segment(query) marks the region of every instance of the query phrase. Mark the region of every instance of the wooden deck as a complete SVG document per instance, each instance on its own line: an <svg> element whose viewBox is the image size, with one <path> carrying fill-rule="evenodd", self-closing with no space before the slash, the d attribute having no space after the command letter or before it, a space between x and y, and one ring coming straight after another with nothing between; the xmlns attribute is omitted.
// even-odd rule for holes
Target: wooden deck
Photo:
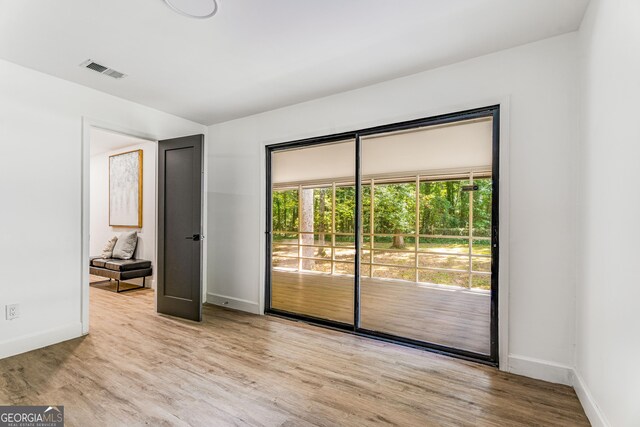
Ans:
<svg viewBox="0 0 640 427"><path fill-rule="evenodd" d="M90 291L90 335L13 357L0 360L0 405L65 405L66 426L327 426L367 426L372 425L419 426L587 426L588 422L573 390L569 387L552 384L502 372L486 366L274 317L254 315L206 305L203 310L204 322L198 323L155 314L153 290L142 290L119 294L92 287Z"/></svg>
<svg viewBox="0 0 640 427"><path fill-rule="evenodd" d="M361 278L361 327L367 329L485 354L490 352L490 293L481 291L471 291L455 287L435 286L419 283L381 279ZM353 277L336 275L289 272L274 270L272 274L272 308L345 323L353 324Z"/></svg>

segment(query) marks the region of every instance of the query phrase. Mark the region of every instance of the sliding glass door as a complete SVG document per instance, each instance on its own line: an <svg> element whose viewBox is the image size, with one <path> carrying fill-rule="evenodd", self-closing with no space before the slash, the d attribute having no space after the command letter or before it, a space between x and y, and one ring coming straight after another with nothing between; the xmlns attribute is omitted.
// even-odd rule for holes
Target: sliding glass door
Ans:
<svg viewBox="0 0 640 427"><path fill-rule="evenodd" d="M349 325L354 323L355 209L355 141L347 140L272 152L271 158L271 306L273 310Z"/></svg>
<svg viewBox="0 0 640 427"><path fill-rule="evenodd" d="M498 107L484 109L364 130L346 134L268 147L269 201L267 221L268 238L267 312L311 320L351 330L357 333L435 349L495 364L497 360L497 271Z"/></svg>

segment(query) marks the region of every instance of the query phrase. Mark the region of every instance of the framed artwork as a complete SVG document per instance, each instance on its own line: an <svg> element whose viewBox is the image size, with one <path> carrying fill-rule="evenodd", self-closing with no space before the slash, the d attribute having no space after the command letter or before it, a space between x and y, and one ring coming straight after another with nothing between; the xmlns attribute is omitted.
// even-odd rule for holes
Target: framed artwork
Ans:
<svg viewBox="0 0 640 427"><path fill-rule="evenodd" d="M143 190L142 173L143 150L135 150L133 151L117 154L109 157L109 225L116 227L129 227L142 228L142 194Z"/></svg>

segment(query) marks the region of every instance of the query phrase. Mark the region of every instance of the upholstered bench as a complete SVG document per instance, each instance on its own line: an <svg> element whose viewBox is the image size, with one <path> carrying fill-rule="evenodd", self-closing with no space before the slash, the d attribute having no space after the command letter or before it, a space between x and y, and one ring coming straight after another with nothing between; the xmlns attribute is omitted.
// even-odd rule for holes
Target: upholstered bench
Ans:
<svg viewBox="0 0 640 427"><path fill-rule="evenodd" d="M90 274L118 281L116 291L118 293L136 289L140 289L145 287L145 281L146 277L152 275L151 261L139 259L131 259L127 260L108 258L92 257L90 260ZM134 279L142 277L143 281L142 285L134 288L120 290L120 281Z"/></svg>

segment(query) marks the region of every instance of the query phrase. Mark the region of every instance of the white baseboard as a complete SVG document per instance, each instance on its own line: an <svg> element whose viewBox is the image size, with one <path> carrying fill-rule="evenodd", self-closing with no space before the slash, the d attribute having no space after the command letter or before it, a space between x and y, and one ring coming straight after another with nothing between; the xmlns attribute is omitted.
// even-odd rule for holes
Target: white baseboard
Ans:
<svg viewBox="0 0 640 427"><path fill-rule="evenodd" d="M585 412L593 427L609 427L610 425L596 403L590 391L579 372L574 368L573 375L573 386Z"/></svg>
<svg viewBox="0 0 640 427"><path fill-rule="evenodd" d="M569 366L564 365L549 361L511 354L509 357L509 364L508 371L512 373L521 375L554 383L569 385L573 385L573 368Z"/></svg>
<svg viewBox="0 0 640 427"><path fill-rule="evenodd" d="M581 375L575 368L553 362L517 355L510 355L509 360L509 372L525 376L550 382L573 386L581 404L591 424L595 427L609 427L610 424L596 403L590 391Z"/></svg>
<svg viewBox="0 0 640 427"><path fill-rule="evenodd" d="M251 301L217 294L207 293L207 302L212 304L247 312L255 314L261 314L259 303Z"/></svg>
<svg viewBox="0 0 640 427"><path fill-rule="evenodd" d="M48 330L13 339L0 342L0 359L12 356L55 344L82 336L82 324L80 322L65 325L61 327Z"/></svg>

